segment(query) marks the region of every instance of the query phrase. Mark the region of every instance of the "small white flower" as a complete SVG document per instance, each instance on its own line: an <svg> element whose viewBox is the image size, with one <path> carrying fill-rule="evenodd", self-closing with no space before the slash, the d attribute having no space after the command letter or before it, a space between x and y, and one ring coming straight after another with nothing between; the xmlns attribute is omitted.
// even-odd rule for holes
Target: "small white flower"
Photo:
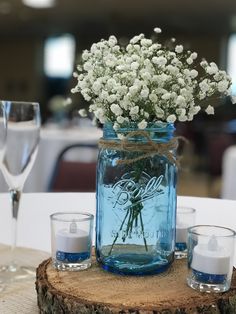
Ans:
<svg viewBox="0 0 236 314"><path fill-rule="evenodd" d="M117 136L119 140L121 140L125 139L125 135L120 133L118 133Z"/></svg>
<svg viewBox="0 0 236 314"><path fill-rule="evenodd" d="M84 90L82 90L81 93L84 98L86 101L90 101L91 100L91 96L88 94L86 89Z"/></svg>
<svg viewBox="0 0 236 314"><path fill-rule="evenodd" d="M120 127L119 123L116 122L116 120L113 125L113 128L116 132Z"/></svg>
<svg viewBox="0 0 236 314"><path fill-rule="evenodd" d="M181 45L176 45L175 50L176 53L182 53L183 51L183 46Z"/></svg>
<svg viewBox="0 0 236 314"><path fill-rule="evenodd" d="M140 42L142 46L148 47L152 45L152 40L143 38L143 40L142 38Z"/></svg>
<svg viewBox="0 0 236 314"><path fill-rule="evenodd" d="M78 112L81 117L87 117L87 113L85 109L80 109Z"/></svg>
<svg viewBox="0 0 236 314"><path fill-rule="evenodd" d="M204 60L200 62L200 64L202 68L206 68L208 66L208 62L205 60Z"/></svg>
<svg viewBox="0 0 236 314"><path fill-rule="evenodd" d="M195 115L201 110L201 107L199 106L193 106L191 109L191 113Z"/></svg>
<svg viewBox="0 0 236 314"><path fill-rule="evenodd" d="M182 86L186 85L185 84L185 82L183 78L178 78L178 83Z"/></svg>
<svg viewBox="0 0 236 314"><path fill-rule="evenodd" d="M117 116L122 115L123 111L118 104L115 104L113 103L110 108L111 108L111 111Z"/></svg>
<svg viewBox="0 0 236 314"><path fill-rule="evenodd" d="M124 123L125 119L123 116L118 116L117 118L117 122L120 124Z"/></svg>
<svg viewBox="0 0 236 314"><path fill-rule="evenodd" d="M133 70L137 70L139 67L139 63L137 62L132 62L131 65L131 69Z"/></svg>
<svg viewBox="0 0 236 314"><path fill-rule="evenodd" d="M117 43L117 41L116 37L112 35L112 36L109 37L108 43L110 47L114 47Z"/></svg>
<svg viewBox="0 0 236 314"><path fill-rule="evenodd" d="M159 57L153 57L152 60L153 63L159 66L163 66L167 63L167 59L165 57L161 56Z"/></svg>
<svg viewBox="0 0 236 314"><path fill-rule="evenodd" d="M156 103L158 99L156 94L152 93L150 95L149 93L149 98L151 102Z"/></svg>
<svg viewBox="0 0 236 314"><path fill-rule="evenodd" d="M213 62L211 62L209 66L206 67L206 72L211 75L213 75L217 73L218 71L218 66Z"/></svg>
<svg viewBox="0 0 236 314"><path fill-rule="evenodd" d="M86 62L86 64L85 62L83 67L85 71L88 71L92 69L92 64L90 62Z"/></svg>
<svg viewBox="0 0 236 314"><path fill-rule="evenodd" d="M140 35L138 36L134 36L130 41L131 44L135 44L140 41L141 38Z"/></svg>
<svg viewBox="0 0 236 314"><path fill-rule="evenodd" d="M220 81L222 78L222 74L221 76L220 72L217 72L213 77L215 81Z"/></svg>
<svg viewBox="0 0 236 314"><path fill-rule="evenodd" d="M135 106L131 108L130 111L130 115L134 115L138 114L139 110L139 106Z"/></svg>
<svg viewBox="0 0 236 314"><path fill-rule="evenodd" d="M107 99L109 103L113 103L117 100L117 96L113 94L109 95Z"/></svg>
<svg viewBox="0 0 236 314"><path fill-rule="evenodd" d="M147 71L142 71L141 74L141 78L142 76L143 80L148 81L150 81L152 78L151 74Z"/></svg>
<svg viewBox="0 0 236 314"><path fill-rule="evenodd" d="M193 53L192 52L190 56L194 61L197 57L197 53L195 52L194 52Z"/></svg>
<svg viewBox="0 0 236 314"><path fill-rule="evenodd" d="M191 77L191 71L188 69L184 69L183 72L186 77Z"/></svg>
<svg viewBox="0 0 236 314"><path fill-rule="evenodd" d="M199 94L199 99L202 100L206 98L206 92L202 92L202 90Z"/></svg>
<svg viewBox="0 0 236 314"><path fill-rule="evenodd" d="M124 109L124 110L128 110L128 109L130 106L130 101L126 99L124 99L120 101L120 107Z"/></svg>
<svg viewBox="0 0 236 314"><path fill-rule="evenodd" d="M190 121L192 121L194 116L193 114L188 114L187 120Z"/></svg>
<svg viewBox="0 0 236 314"><path fill-rule="evenodd" d="M156 116L161 119L164 117L164 112L160 107L156 106L155 108Z"/></svg>
<svg viewBox="0 0 236 314"><path fill-rule="evenodd" d="M115 79L111 78L110 79L109 78L107 82L107 86L110 90L111 89L116 85L116 83Z"/></svg>
<svg viewBox="0 0 236 314"><path fill-rule="evenodd" d="M218 83L218 90L220 93L225 92L228 88L228 81L224 80L219 82Z"/></svg>
<svg viewBox="0 0 236 314"><path fill-rule="evenodd" d="M99 92L102 86L100 82L96 81L95 81L92 86L92 88L94 91L95 92Z"/></svg>
<svg viewBox="0 0 236 314"><path fill-rule="evenodd" d="M181 109L176 109L176 113L180 116L184 116L186 113L186 109L180 108Z"/></svg>
<svg viewBox="0 0 236 314"><path fill-rule="evenodd" d="M210 87L207 80L205 78L203 81L199 83L199 86L202 91L203 92L207 92L210 88Z"/></svg>
<svg viewBox="0 0 236 314"><path fill-rule="evenodd" d="M98 108L98 109L94 111L94 114L97 119L101 121L103 121L104 117L104 112L102 108Z"/></svg>
<svg viewBox="0 0 236 314"><path fill-rule="evenodd" d="M138 85L134 85L129 88L129 92L132 97L136 95L139 91L139 86Z"/></svg>
<svg viewBox="0 0 236 314"><path fill-rule="evenodd" d="M187 116L185 115L181 116L179 116L178 119L180 122L184 122L188 120Z"/></svg>
<svg viewBox="0 0 236 314"><path fill-rule="evenodd" d="M170 93L167 93L163 94L161 98L164 100L169 100L171 98L171 94Z"/></svg>
<svg viewBox="0 0 236 314"><path fill-rule="evenodd" d="M208 106L205 110L205 112L209 115L213 115L214 113L214 107L210 105L208 105Z"/></svg>
<svg viewBox="0 0 236 314"><path fill-rule="evenodd" d="M138 128L141 129L145 129L147 126L147 122L143 119L142 121L138 123Z"/></svg>
<svg viewBox="0 0 236 314"><path fill-rule="evenodd" d="M174 123L176 120L176 116L173 114L169 115L167 118L167 122L172 123Z"/></svg>
<svg viewBox="0 0 236 314"><path fill-rule="evenodd" d="M190 66L193 62L193 59L191 58L187 58L186 61Z"/></svg>
<svg viewBox="0 0 236 314"><path fill-rule="evenodd" d="M103 90L102 89L100 96L101 100L103 100L103 101L108 99L109 95L107 91Z"/></svg>
<svg viewBox="0 0 236 314"><path fill-rule="evenodd" d="M182 105L185 106L186 102L185 96L184 98L182 95L179 95L176 100L176 104L182 106Z"/></svg>
<svg viewBox="0 0 236 314"><path fill-rule="evenodd" d="M166 69L171 73L169 74L176 75L179 73L179 68L170 64L166 66Z"/></svg>
<svg viewBox="0 0 236 314"><path fill-rule="evenodd" d="M198 75L198 71L194 69L193 68L190 72L190 75L193 79L197 77Z"/></svg>
<svg viewBox="0 0 236 314"><path fill-rule="evenodd" d="M142 89L140 93L140 96L145 99L147 98L149 94L149 90L146 88L147 89Z"/></svg>
<svg viewBox="0 0 236 314"><path fill-rule="evenodd" d="M90 55L89 51L88 50L84 50L82 54L82 59L86 61L86 59L87 61Z"/></svg>
<svg viewBox="0 0 236 314"><path fill-rule="evenodd" d="M154 32L158 34L162 32L161 28L155 27L154 30Z"/></svg>

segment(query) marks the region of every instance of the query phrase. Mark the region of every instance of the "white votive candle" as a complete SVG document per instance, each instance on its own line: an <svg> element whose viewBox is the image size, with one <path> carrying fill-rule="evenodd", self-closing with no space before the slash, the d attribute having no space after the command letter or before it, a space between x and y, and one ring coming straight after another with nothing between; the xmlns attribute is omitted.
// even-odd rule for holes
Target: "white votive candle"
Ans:
<svg viewBox="0 0 236 314"><path fill-rule="evenodd" d="M62 229L57 232L56 237L56 250L59 251L69 253L77 253L88 252L89 244L89 234L86 232L82 230L77 228L76 222L72 222L69 229Z"/></svg>
<svg viewBox="0 0 236 314"><path fill-rule="evenodd" d="M228 274L230 270L230 255L225 248L218 245L217 239L213 234L207 244L199 244L194 247L192 259L191 268L197 271L209 274L220 275Z"/></svg>

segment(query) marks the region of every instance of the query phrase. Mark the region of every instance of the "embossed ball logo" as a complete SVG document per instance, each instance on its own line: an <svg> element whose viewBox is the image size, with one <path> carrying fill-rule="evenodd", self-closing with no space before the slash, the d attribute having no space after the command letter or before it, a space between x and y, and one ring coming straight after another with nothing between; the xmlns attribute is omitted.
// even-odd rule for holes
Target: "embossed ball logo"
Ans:
<svg viewBox="0 0 236 314"><path fill-rule="evenodd" d="M134 173L131 172L123 175L119 181L115 183L112 190L113 198L113 208L118 207L120 210L125 211L131 208L136 206L140 203L142 203L152 198L157 195L164 194L160 186L164 176L162 174L158 177L150 177L147 173L143 172L142 173L138 182L135 182Z"/></svg>

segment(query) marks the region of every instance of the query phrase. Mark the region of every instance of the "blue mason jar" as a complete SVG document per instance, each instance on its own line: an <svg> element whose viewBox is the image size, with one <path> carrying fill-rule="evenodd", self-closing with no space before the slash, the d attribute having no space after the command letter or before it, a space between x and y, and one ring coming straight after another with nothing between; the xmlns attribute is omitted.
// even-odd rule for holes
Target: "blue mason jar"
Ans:
<svg viewBox="0 0 236 314"><path fill-rule="evenodd" d="M123 140L119 139L111 123L105 123L103 131L103 137L100 142L97 170L96 213L96 254L97 260L105 270L124 275L150 275L165 271L170 266L174 259L176 215L176 187L177 169L175 163L175 149L172 144L174 129L173 124L165 123L158 123L150 125L143 131L138 130L136 124L131 124L129 128L119 129L119 134L126 138L125 145Z"/></svg>

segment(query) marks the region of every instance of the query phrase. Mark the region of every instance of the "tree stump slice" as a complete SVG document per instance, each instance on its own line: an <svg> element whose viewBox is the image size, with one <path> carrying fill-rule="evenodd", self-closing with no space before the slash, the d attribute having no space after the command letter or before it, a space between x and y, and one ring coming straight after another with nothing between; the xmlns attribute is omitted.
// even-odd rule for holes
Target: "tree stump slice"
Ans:
<svg viewBox="0 0 236 314"><path fill-rule="evenodd" d="M92 267L86 270L77 272L64 272L55 270L52 266L51 259L47 259L38 266L36 276L36 285L38 305L41 313L71 314L78 313L106 313L104 314L117 313L123 314L127 313L146 314L195 314L199 313L212 314L236 314L236 272L234 269L231 288L228 292L216 294L201 293L192 289L187 286L186 281L187 271L186 260L176 260L168 271L158 275L141 277L125 276L116 275L105 271L94 261Z"/></svg>

